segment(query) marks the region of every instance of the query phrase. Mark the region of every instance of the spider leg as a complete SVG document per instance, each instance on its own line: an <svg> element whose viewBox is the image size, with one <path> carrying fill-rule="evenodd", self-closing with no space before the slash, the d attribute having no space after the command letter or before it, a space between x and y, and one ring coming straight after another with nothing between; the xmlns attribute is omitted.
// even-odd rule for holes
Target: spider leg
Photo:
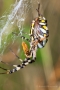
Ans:
<svg viewBox="0 0 60 90"><path fill-rule="evenodd" d="M38 9L36 9L38 13L38 16L40 16L40 12L39 11L40 7L40 3L38 3Z"/></svg>
<svg viewBox="0 0 60 90"><path fill-rule="evenodd" d="M2 69L6 71L7 69L0 67Z"/></svg>
<svg viewBox="0 0 60 90"><path fill-rule="evenodd" d="M1 74L7 74L7 73L9 70L5 68L3 68L0 66L1 69L5 71L8 71L6 72L0 73Z"/></svg>
<svg viewBox="0 0 60 90"><path fill-rule="evenodd" d="M11 70L10 70L8 74L11 74L23 68L29 64L34 62L34 60L30 60L30 58L26 58L22 63L20 66L20 64L18 65L13 65L15 68Z"/></svg>
<svg viewBox="0 0 60 90"><path fill-rule="evenodd" d="M28 40L26 41L30 42L30 39L29 39L24 36L20 34L18 36L23 39ZM17 33L12 32L13 34L17 35ZM28 35L27 32L26 34ZM30 35L29 34L29 36L30 36Z"/></svg>
<svg viewBox="0 0 60 90"><path fill-rule="evenodd" d="M11 48L10 49L10 50L16 58L20 60L22 62L23 61L22 58L21 60L19 56L15 54Z"/></svg>
<svg viewBox="0 0 60 90"><path fill-rule="evenodd" d="M30 39L29 39L24 36L20 36L21 38L27 40L29 43L30 41Z"/></svg>
<svg viewBox="0 0 60 90"><path fill-rule="evenodd" d="M9 64L3 61L0 62L7 65L9 65Z"/></svg>

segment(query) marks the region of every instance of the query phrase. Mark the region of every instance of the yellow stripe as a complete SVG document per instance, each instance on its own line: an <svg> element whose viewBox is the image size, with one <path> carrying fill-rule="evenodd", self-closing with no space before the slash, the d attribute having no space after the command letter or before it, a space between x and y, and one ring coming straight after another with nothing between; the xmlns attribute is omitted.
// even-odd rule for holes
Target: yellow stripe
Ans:
<svg viewBox="0 0 60 90"><path fill-rule="evenodd" d="M41 20L42 23L46 21L45 20Z"/></svg>
<svg viewBox="0 0 60 90"><path fill-rule="evenodd" d="M32 36L32 30L31 28L30 32L31 30L30 34L31 33Z"/></svg>
<svg viewBox="0 0 60 90"><path fill-rule="evenodd" d="M34 23L32 23L32 29L34 27Z"/></svg>
<svg viewBox="0 0 60 90"><path fill-rule="evenodd" d="M31 36L33 34L34 22L32 24L31 30L30 34L31 32ZM32 42L34 40L33 35L31 39L32 39Z"/></svg>
<svg viewBox="0 0 60 90"><path fill-rule="evenodd" d="M47 30L47 26L43 26L44 29Z"/></svg>
<svg viewBox="0 0 60 90"><path fill-rule="evenodd" d="M31 31L31 36L33 33L32 32L32 28ZM33 35L31 39L33 40L33 38L34 40Z"/></svg>
<svg viewBox="0 0 60 90"><path fill-rule="evenodd" d="M44 38L46 35L47 34L44 34Z"/></svg>

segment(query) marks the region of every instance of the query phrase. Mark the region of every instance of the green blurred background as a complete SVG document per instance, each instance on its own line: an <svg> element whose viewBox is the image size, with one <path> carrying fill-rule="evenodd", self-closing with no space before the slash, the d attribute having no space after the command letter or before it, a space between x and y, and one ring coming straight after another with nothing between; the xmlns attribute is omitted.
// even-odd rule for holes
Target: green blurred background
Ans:
<svg viewBox="0 0 60 90"><path fill-rule="evenodd" d="M28 12L26 18L25 22L24 23L24 31L28 33L29 33L30 28L32 19L33 19L38 16L37 15L36 9L39 1L41 4L40 12L45 16L48 22L49 34L49 40L45 47L43 49L39 49L37 52L37 59L35 63L31 65L26 66L25 68L17 72L10 75L0 75L0 90L9 90L7 89L12 90L60 90L60 86L59 88L60 82L60 34L59 36L60 32L60 1L58 0L40 0L36 1L36 0L33 1L31 0L32 1L31 5L29 0L29 3L28 3L31 7ZM4 48L4 52L2 56L1 54L0 56L2 59L2 60L11 64L18 64L21 62L10 52L9 48L11 47L16 54L17 54L23 59L25 58L24 53L22 50L22 45L21 47L22 39L21 41L20 37L14 36L15 38L14 42L12 44L13 39L12 41L13 37L12 39L12 34L9 34L8 37L7 42L6 40L7 44L7 45L5 49ZM15 3L15 0L0 0L0 17L2 17L2 16L5 11L8 12L10 10L10 6ZM7 66L9 65L0 64L1 66L6 68L10 69L13 67ZM16 26L16 30L15 28L14 31L18 32L18 28ZM26 42L28 45L29 47L29 44L30 43ZM3 72L1 69L0 71ZM26 37L30 38L27 36L26 36ZM1 49L0 49L1 51L3 50ZM17 51L20 50L19 52ZM28 8L30 7L26 7Z"/></svg>

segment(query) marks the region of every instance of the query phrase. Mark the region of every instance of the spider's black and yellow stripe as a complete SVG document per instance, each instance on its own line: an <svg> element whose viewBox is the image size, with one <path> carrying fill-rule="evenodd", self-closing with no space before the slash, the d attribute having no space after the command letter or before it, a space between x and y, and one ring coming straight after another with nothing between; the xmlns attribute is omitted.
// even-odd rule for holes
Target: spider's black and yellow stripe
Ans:
<svg viewBox="0 0 60 90"><path fill-rule="evenodd" d="M38 46L39 48L43 48L47 42L48 40L48 36L49 36L49 30L48 31L47 20L45 19L45 17L41 17L41 16L38 17L36 19L32 21L32 25L31 25L32 26L30 32L32 36L32 40L35 40L36 39L38 40ZM37 30L35 30L35 23L37 22L39 26L39 31L40 31L39 35L37 35L36 31L37 32ZM39 38L37 38L38 36ZM40 38L40 39L39 38Z"/></svg>
<svg viewBox="0 0 60 90"><path fill-rule="evenodd" d="M32 42L34 39L34 30L35 20L33 20L31 25L30 34L31 35L30 38Z"/></svg>

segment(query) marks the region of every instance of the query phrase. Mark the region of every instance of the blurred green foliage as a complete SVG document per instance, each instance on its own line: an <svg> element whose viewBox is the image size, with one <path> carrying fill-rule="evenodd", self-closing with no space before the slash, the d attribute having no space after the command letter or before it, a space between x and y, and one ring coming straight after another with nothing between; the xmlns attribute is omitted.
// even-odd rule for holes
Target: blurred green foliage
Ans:
<svg viewBox="0 0 60 90"><path fill-rule="evenodd" d="M8 10L9 9L10 9L11 4L15 3L14 2L14 0L0 0L0 16L2 16L4 12Z"/></svg>

